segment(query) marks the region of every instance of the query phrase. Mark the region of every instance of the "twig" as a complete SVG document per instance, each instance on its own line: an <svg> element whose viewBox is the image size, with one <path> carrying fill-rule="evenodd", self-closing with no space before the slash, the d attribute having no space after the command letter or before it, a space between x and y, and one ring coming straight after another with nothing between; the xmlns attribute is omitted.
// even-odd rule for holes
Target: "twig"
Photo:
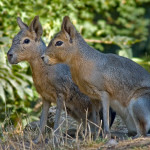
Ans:
<svg viewBox="0 0 150 150"><path fill-rule="evenodd" d="M101 43L108 44L112 44L112 41L105 41L93 39L85 39L86 42L93 43Z"/></svg>
<svg viewBox="0 0 150 150"><path fill-rule="evenodd" d="M36 104L33 110L33 111L37 112L38 110L42 105L42 101L40 101L40 102Z"/></svg>

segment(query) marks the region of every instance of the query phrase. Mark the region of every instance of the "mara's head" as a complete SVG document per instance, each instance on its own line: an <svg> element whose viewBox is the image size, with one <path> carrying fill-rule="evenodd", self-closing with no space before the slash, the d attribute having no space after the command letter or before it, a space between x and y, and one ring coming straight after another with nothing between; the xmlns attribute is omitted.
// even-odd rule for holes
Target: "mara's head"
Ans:
<svg viewBox="0 0 150 150"><path fill-rule="evenodd" d="M74 26L71 22L68 16L65 16L62 23L61 27L61 31L57 33L54 37L50 42L46 50L44 56L43 54L42 58L46 64L52 64L63 63L67 63L72 57L76 53L77 49L77 43L76 41L78 32L76 30Z"/></svg>
<svg viewBox="0 0 150 150"><path fill-rule="evenodd" d="M18 16L17 21L17 22L20 28L20 30L18 34L13 38L12 45L10 49L7 54L8 59L11 64L16 64L22 61L29 61L35 57L39 54L44 52L44 50L46 47L42 40L41 41L41 36L43 32L42 27L39 21L39 17L37 15L32 21L30 25L28 26L24 23L22 21Z"/></svg>

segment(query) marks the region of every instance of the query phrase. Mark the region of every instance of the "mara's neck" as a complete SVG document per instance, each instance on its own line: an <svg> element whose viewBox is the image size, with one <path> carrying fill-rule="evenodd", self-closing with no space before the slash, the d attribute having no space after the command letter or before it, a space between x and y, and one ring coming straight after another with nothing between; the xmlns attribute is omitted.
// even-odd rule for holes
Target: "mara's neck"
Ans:
<svg viewBox="0 0 150 150"><path fill-rule="evenodd" d="M32 60L28 61L30 65L32 70L32 74L33 78L37 77L38 74L38 76L42 76L42 74L44 74L46 70L46 66L41 58L41 55L40 54L35 56L34 57Z"/></svg>
<svg viewBox="0 0 150 150"><path fill-rule="evenodd" d="M75 66L76 70L77 68L80 69L82 68L79 68L83 66L84 65L85 67L86 63L88 66L88 62L90 62L94 60L97 56L97 55L101 55L102 53L97 51L93 48L88 45L79 33L77 33L76 36L77 37L75 41L75 43L77 43L75 47L76 47L76 50L74 54L72 55L67 63L70 67L71 68L73 69Z"/></svg>

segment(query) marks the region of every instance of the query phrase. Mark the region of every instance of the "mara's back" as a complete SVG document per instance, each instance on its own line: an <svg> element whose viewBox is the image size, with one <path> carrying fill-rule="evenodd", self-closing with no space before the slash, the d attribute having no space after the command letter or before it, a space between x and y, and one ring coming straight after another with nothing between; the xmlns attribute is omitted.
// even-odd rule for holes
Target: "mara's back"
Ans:
<svg viewBox="0 0 150 150"><path fill-rule="evenodd" d="M112 99L117 100L121 100L123 103L128 101L132 98L139 96L141 96L138 94L143 94L150 90L150 74L142 67L136 63L131 60L127 58L123 57L113 54L105 54L99 53L99 55L95 50L92 52L98 54L97 56L97 59L93 59L93 60L96 65L95 70L96 68L95 79L95 85L98 77L103 78L103 85L100 84L96 86L98 86L100 89L102 85L104 89L102 90L105 90L111 95Z"/></svg>

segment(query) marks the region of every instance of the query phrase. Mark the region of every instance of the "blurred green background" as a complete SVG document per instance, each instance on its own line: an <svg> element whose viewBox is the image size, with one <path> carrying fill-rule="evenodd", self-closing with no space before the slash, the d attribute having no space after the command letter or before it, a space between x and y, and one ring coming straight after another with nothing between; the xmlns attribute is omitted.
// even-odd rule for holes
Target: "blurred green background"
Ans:
<svg viewBox="0 0 150 150"><path fill-rule="evenodd" d="M39 96L34 88L29 65L26 63L20 63L17 65L10 65L7 60L6 54L11 45L12 39L18 32L19 28L16 21L16 17L21 17L26 24L29 24L35 15L39 15L44 32L43 39L47 44L56 32L60 30L61 23L64 16L68 15L78 30L88 42L93 47L105 53L115 53L130 58L146 68L149 72L150 56L150 0L79 0L22 0L24 1L16 0L15 1L9 0L1 0L0 3L0 105L0 118L1 126L7 124L16 125L19 120L24 125L28 122L38 119L41 109L36 107L39 102Z"/></svg>

